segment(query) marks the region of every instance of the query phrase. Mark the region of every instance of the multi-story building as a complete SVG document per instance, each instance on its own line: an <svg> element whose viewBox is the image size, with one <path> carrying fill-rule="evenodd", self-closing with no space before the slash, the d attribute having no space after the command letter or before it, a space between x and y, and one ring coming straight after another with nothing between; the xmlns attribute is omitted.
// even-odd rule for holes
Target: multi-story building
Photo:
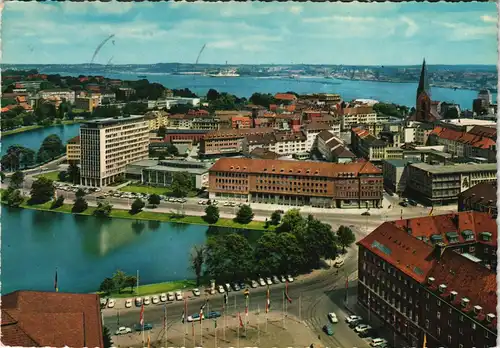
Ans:
<svg viewBox="0 0 500 348"><path fill-rule="evenodd" d="M428 141L428 138L434 127L433 124L421 122L413 121L407 121L403 129L403 137L402 141L407 144L426 145Z"/></svg>
<svg viewBox="0 0 500 348"><path fill-rule="evenodd" d="M116 90L116 98L117 100L126 101L132 96L135 95L136 91L135 89L126 87L121 87Z"/></svg>
<svg viewBox="0 0 500 348"><path fill-rule="evenodd" d="M181 129L167 129L166 134L164 140L166 142L171 142L173 143L180 140L191 140L193 144L197 144L201 142L201 141L209 131L205 130Z"/></svg>
<svg viewBox="0 0 500 348"><path fill-rule="evenodd" d="M233 129L252 128L252 118L248 116L233 116L231 119L232 127Z"/></svg>
<svg viewBox="0 0 500 348"><path fill-rule="evenodd" d="M192 129L193 122L193 118L191 118L183 114L173 114L168 116L168 128L171 129Z"/></svg>
<svg viewBox="0 0 500 348"><path fill-rule="evenodd" d="M367 161L345 164L303 161L277 160L263 160L243 158L221 158L210 168L209 187L210 199L220 199L224 198L246 202L292 205L296 206L307 205L319 207L331 207L344 208L377 207L381 206L383 189L382 172L372 164Z"/></svg>
<svg viewBox="0 0 500 348"><path fill-rule="evenodd" d="M220 127L220 123L218 119L217 118L207 117L203 118L199 117L197 117L192 119L192 123L191 127L192 129L209 130L218 130Z"/></svg>
<svg viewBox="0 0 500 348"><path fill-rule="evenodd" d="M408 173L408 165L412 163L420 162L419 160L411 159L393 159L389 160L383 160L383 168L384 186L387 190L400 195L405 191L407 183Z"/></svg>
<svg viewBox="0 0 500 348"><path fill-rule="evenodd" d="M342 131L347 131L351 129L354 125L373 124L382 124L388 121L388 117L383 115L378 115L373 109L373 107L367 106L355 106L357 107L347 108L341 109L340 113L341 127Z"/></svg>
<svg viewBox="0 0 500 348"><path fill-rule="evenodd" d="M81 153L80 136L76 136L68 140L66 147L66 160L70 163L80 163Z"/></svg>
<svg viewBox="0 0 500 348"><path fill-rule="evenodd" d="M424 163L414 163L409 165L408 180L407 188L409 194L413 195L416 199L426 204L433 205L456 204L459 194L471 187L482 182L496 182L497 176L497 169L495 163L478 164L466 164L435 165Z"/></svg>
<svg viewBox="0 0 500 348"><path fill-rule="evenodd" d="M458 196L458 211L468 211L470 210L489 213L496 219L498 214L497 203L497 181L485 182L477 184L462 192Z"/></svg>
<svg viewBox="0 0 500 348"><path fill-rule="evenodd" d="M75 91L68 89L46 89L48 90L43 90L38 93L38 98L48 100L51 98L60 98L61 100L65 100L73 104L75 103Z"/></svg>
<svg viewBox="0 0 500 348"><path fill-rule="evenodd" d="M340 126L332 126L325 124L312 122L304 125L302 128L305 132L307 137L306 148L307 151L310 152L317 148L317 136L323 131L327 131L332 133L335 137L340 137Z"/></svg>
<svg viewBox="0 0 500 348"><path fill-rule="evenodd" d="M344 163L353 162L356 158L356 156L344 146L343 142L334 136L331 132L327 131L323 131L318 134L317 138L317 149L319 153L323 156L323 158L330 162L340 163Z"/></svg>
<svg viewBox="0 0 500 348"><path fill-rule="evenodd" d="M253 128L251 129L222 129L208 132L200 143L200 148L199 152L200 156L207 156L227 154L237 154L243 152L243 141L247 136L252 135L272 134L275 130L271 128Z"/></svg>
<svg viewBox="0 0 500 348"><path fill-rule="evenodd" d="M257 148L263 148L282 156L303 153L307 153L306 144L307 136L302 132L291 132L277 131L273 133L261 134L253 134L246 136L242 144L244 153L249 154Z"/></svg>
<svg viewBox="0 0 500 348"><path fill-rule="evenodd" d="M106 186L112 183L125 172L126 165L132 162L140 160L148 157L149 135L148 123L144 120L144 116L131 116L124 118L113 118L90 121L83 123L80 127L81 159L81 184L85 186L90 186L97 187Z"/></svg>
<svg viewBox="0 0 500 348"><path fill-rule="evenodd" d="M382 321L384 327L390 328L394 333L393 347L421 347L425 339L427 348L447 347L452 348L494 347L497 335L496 324L496 276L493 270L496 266L497 230L496 222L485 213L463 212L444 215L423 217L384 223L359 242L358 265L358 303L370 312L369 320Z"/></svg>
<svg viewBox="0 0 500 348"><path fill-rule="evenodd" d="M163 111L149 111L151 112L147 112L144 116L145 119L148 123L148 127L150 131L158 130L161 127L165 127L165 129L168 125L168 113L167 113Z"/></svg>
<svg viewBox="0 0 500 348"><path fill-rule="evenodd" d="M356 128L352 128L351 133L351 148L358 156L363 157L371 161L381 161L387 158L387 151L388 145L385 141L378 139L368 131L362 128L358 127Z"/></svg>
<svg viewBox="0 0 500 348"><path fill-rule="evenodd" d="M74 105L75 109L78 109L83 110L88 112L92 112L94 109L94 102L92 98L88 97L77 97L76 96Z"/></svg>

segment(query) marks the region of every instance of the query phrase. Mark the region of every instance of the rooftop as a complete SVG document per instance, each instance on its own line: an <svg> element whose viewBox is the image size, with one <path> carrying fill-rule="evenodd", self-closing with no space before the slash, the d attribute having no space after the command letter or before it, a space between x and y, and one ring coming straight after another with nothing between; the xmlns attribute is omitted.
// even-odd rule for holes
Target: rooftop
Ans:
<svg viewBox="0 0 500 348"><path fill-rule="evenodd" d="M409 164L415 163L419 163L420 161L412 159L391 159L383 161L397 168L405 167Z"/></svg>
<svg viewBox="0 0 500 348"><path fill-rule="evenodd" d="M475 134L465 132L461 132L453 129L440 127L435 127L431 134L443 139L445 139L459 142L463 144L466 144L475 148L488 149L496 145L496 141L489 137L484 136Z"/></svg>
<svg viewBox="0 0 500 348"><path fill-rule="evenodd" d="M433 165L425 163L415 163L410 166L415 167L433 174L461 173L473 172L486 171L496 171L497 167L496 163L472 164L463 164L441 165Z"/></svg>
<svg viewBox="0 0 500 348"><path fill-rule="evenodd" d="M80 144L80 136L76 136L74 137L70 139L69 139L67 143L70 144Z"/></svg>
<svg viewBox="0 0 500 348"><path fill-rule="evenodd" d="M136 122L144 120L144 116L142 115L132 115L129 117L123 117L109 118L93 120L84 122L82 125L87 127L98 126L102 125L103 126L108 126L116 124Z"/></svg>
<svg viewBox="0 0 500 348"><path fill-rule="evenodd" d="M273 133L276 131L272 128L249 128L247 129L226 129L214 130L210 131L205 135L205 139L230 138L242 138L252 134L260 134Z"/></svg>
<svg viewBox="0 0 500 348"><path fill-rule="evenodd" d="M452 119L442 120L441 122L446 124L446 123L458 126L483 126L492 127L496 129L496 122L494 121L475 119L463 118L459 118L461 119Z"/></svg>
<svg viewBox="0 0 500 348"><path fill-rule="evenodd" d="M464 200L471 200L475 203L480 201L486 205L496 206L497 198L497 182L484 182L475 185L459 194L458 197ZM489 202L491 204L485 204Z"/></svg>
<svg viewBox="0 0 500 348"><path fill-rule="evenodd" d="M297 100L297 98L294 94L286 93L278 93L273 97L278 100L292 101Z"/></svg>

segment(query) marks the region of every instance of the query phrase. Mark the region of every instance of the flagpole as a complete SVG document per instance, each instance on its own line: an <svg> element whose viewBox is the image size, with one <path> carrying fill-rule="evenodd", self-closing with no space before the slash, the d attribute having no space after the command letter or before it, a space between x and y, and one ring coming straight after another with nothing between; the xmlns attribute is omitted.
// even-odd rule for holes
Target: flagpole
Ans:
<svg viewBox="0 0 500 348"><path fill-rule="evenodd" d="M168 346L168 337L167 326L168 328L167 321L168 319L166 301L165 303L165 312L164 329L164 336L166 345Z"/></svg>
<svg viewBox="0 0 500 348"><path fill-rule="evenodd" d="M214 347L217 348L217 322L215 319L215 343Z"/></svg>
<svg viewBox="0 0 500 348"><path fill-rule="evenodd" d="M139 292L139 270L137 270L136 283L136 293L138 296Z"/></svg>
<svg viewBox="0 0 500 348"><path fill-rule="evenodd" d="M299 295L299 319L301 322L301 292Z"/></svg>
<svg viewBox="0 0 500 348"><path fill-rule="evenodd" d="M186 343L187 329L187 302L185 297L184 300L184 347L186 347Z"/></svg>
<svg viewBox="0 0 500 348"><path fill-rule="evenodd" d="M239 343L240 337L239 332L240 324L238 321L237 326L237 348L241 347L240 346L240 341ZM241 321L241 318L238 312L238 316Z"/></svg>
<svg viewBox="0 0 500 348"><path fill-rule="evenodd" d="M259 314L256 319L257 325L258 336L257 343L260 343L260 338L259 323L260 307L258 304L258 312Z"/></svg>
<svg viewBox="0 0 500 348"><path fill-rule="evenodd" d="M203 320L203 313L200 317L200 347L203 347L203 328L202 324Z"/></svg>
<svg viewBox="0 0 500 348"><path fill-rule="evenodd" d="M285 328L285 318L284 314L285 314L284 310L285 304L285 292L283 291L282 308L282 314L283 328Z"/></svg>

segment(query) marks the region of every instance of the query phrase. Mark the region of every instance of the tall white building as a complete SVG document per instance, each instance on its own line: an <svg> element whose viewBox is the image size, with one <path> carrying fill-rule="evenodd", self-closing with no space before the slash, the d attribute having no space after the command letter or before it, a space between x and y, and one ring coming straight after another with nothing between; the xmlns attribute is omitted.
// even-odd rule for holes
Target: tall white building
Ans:
<svg viewBox="0 0 500 348"><path fill-rule="evenodd" d="M143 116L132 116L124 118L112 118L96 120L84 123L80 126L81 166L81 184L85 186L99 187L108 185L112 183L120 176L124 174L126 165L132 162L147 158L149 142L148 123Z"/></svg>

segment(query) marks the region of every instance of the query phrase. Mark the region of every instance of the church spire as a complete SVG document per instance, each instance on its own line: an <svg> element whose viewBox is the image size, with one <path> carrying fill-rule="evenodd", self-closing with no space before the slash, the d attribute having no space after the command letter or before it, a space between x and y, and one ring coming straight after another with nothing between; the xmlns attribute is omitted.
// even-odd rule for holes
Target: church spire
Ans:
<svg viewBox="0 0 500 348"><path fill-rule="evenodd" d="M430 99L430 88L428 75L425 58L424 58L421 70L420 78L418 87L417 92L417 98L423 92L425 92L429 97Z"/></svg>

